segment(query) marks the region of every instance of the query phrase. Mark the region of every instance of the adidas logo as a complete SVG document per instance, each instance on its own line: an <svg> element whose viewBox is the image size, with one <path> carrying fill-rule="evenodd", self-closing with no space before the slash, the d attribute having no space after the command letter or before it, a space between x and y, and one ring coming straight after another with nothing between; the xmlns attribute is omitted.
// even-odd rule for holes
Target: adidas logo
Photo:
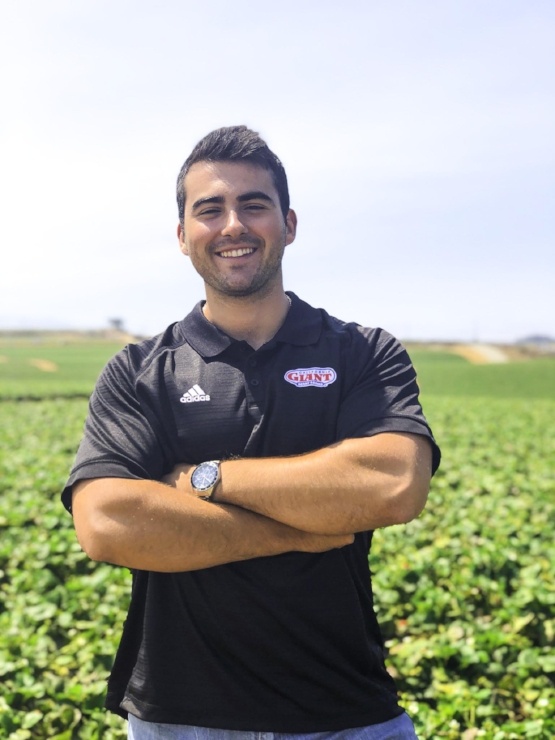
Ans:
<svg viewBox="0 0 555 740"><path fill-rule="evenodd" d="M210 401L210 395L206 394L198 384L194 384L180 399L180 403L189 403L205 401Z"/></svg>

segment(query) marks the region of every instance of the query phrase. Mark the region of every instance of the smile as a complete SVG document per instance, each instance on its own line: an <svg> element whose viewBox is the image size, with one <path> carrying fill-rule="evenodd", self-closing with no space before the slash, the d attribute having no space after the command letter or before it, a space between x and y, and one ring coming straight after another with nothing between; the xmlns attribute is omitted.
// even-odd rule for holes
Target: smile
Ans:
<svg viewBox="0 0 555 740"><path fill-rule="evenodd" d="M255 251L255 248L250 247L248 248L239 248L225 251L218 253L218 256L226 258L240 257L251 254Z"/></svg>

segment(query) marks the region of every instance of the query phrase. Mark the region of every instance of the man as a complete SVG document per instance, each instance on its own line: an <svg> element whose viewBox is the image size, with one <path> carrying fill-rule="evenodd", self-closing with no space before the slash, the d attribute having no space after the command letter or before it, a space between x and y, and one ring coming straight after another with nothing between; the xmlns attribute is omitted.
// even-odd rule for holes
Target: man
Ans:
<svg viewBox="0 0 555 740"><path fill-rule="evenodd" d="M285 248L295 240L297 218L290 206L284 166L255 132L241 126L216 130L199 142L183 166L177 184L179 246L204 280L207 299L158 337L124 349L106 366L93 395L83 441L63 497L72 512L79 541L90 557L134 570L131 606L109 683L107 707L129 718L129 738L210 738L277 737L414 738L413 725L398 705L394 683L385 670L382 641L374 614L367 557L373 529L410 521L421 512L440 455L421 411L413 368L403 348L386 332L344 323L284 292L281 264Z"/></svg>

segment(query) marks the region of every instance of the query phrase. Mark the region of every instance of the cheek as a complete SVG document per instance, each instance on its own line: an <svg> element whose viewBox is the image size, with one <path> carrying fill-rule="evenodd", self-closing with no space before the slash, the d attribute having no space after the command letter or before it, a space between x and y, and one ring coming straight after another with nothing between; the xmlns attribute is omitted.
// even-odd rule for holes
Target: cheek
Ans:
<svg viewBox="0 0 555 740"><path fill-rule="evenodd" d="M212 240L217 234L217 229L213 226L200 223L194 223L185 231L186 237L185 243L189 246L191 251L204 246Z"/></svg>

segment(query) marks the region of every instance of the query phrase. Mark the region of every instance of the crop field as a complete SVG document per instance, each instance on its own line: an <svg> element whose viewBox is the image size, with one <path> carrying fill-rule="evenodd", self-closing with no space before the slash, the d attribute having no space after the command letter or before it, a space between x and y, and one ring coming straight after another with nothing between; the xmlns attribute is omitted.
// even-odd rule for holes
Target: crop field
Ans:
<svg viewBox="0 0 555 740"><path fill-rule="evenodd" d="M456 740L528 738L555 738L555 603L553 523L555 519L555 360L548 358L500 365L474 365L449 354L415 350L412 354L419 376L425 410L444 453L442 467L435 477L426 511L410 524L377 531L370 560L374 581L376 607L388 650L388 664L422 740L441 738ZM79 441L87 407L86 398L103 364L118 346L97 344L60 346L0 346L0 546L0 739L112 740L125 737L125 722L103 711L105 684L125 617L131 574L125 569L90 562L77 545L69 515L62 508L59 497Z"/></svg>
<svg viewBox="0 0 555 740"><path fill-rule="evenodd" d="M56 397L87 396L106 361L122 347L122 343L102 341L71 343L38 340L34 342L0 342L0 398L9 398L26 400Z"/></svg>

